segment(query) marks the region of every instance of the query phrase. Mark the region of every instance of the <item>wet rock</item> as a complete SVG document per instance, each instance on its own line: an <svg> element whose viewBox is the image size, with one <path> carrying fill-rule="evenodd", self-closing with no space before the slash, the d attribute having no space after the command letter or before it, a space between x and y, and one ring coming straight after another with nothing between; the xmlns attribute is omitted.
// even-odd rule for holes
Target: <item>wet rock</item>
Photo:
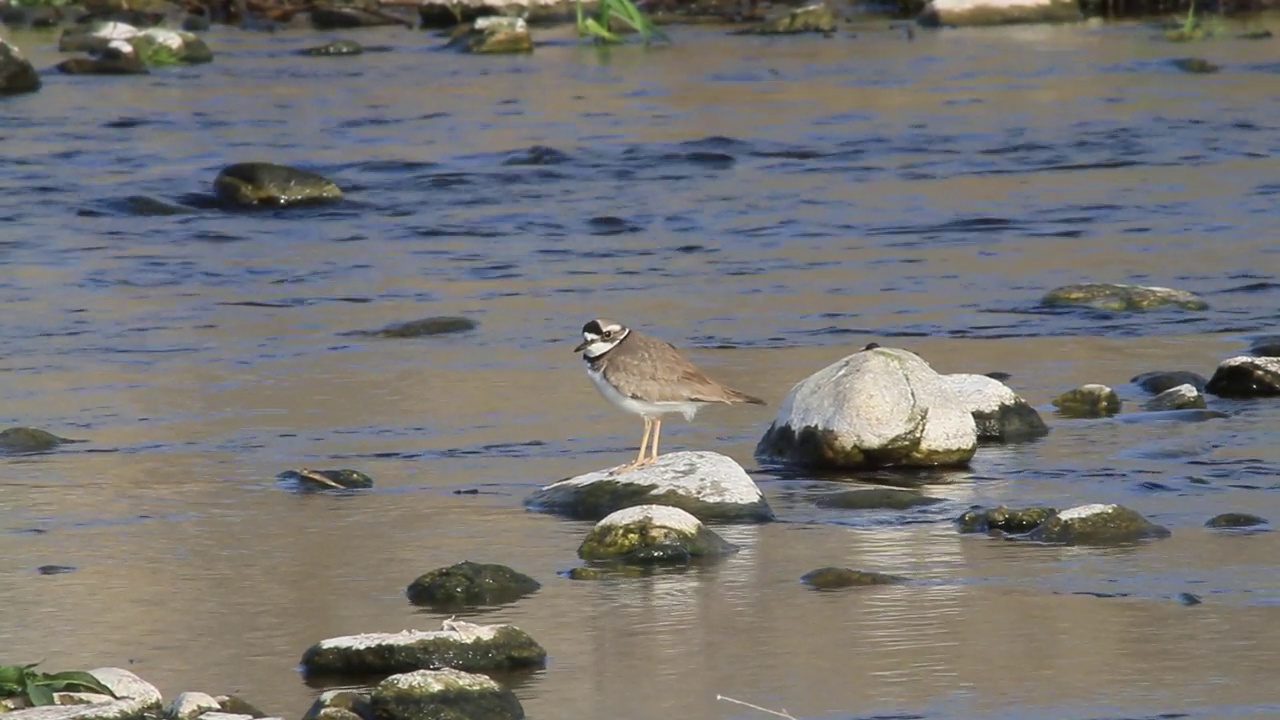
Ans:
<svg viewBox="0 0 1280 720"><path fill-rule="evenodd" d="M789 9L785 14L767 21L756 27L736 32L735 34L751 34L764 35L814 33L833 34L837 28L836 17L831 8L824 2L816 2L799 7Z"/></svg>
<svg viewBox="0 0 1280 720"><path fill-rule="evenodd" d="M373 720L373 715L369 697L365 693L352 690L329 690L320 694L305 714L302 720Z"/></svg>
<svg viewBox="0 0 1280 720"><path fill-rule="evenodd" d="M1193 385L1185 384L1164 391L1146 402L1143 406L1146 411L1166 411L1196 409L1206 409L1206 402L1204 397Z"/></svg>
<svg viewBox="0 0 1280 720"><path fill-rule="evenodd" d="M348 332L343 335L401 339L434 336L468 331L478 327L478 322L464 317L438 316L398 323L394 323L380 329L368 331L362 330Z"/></svg>
<svg viewBox="0 0 1280 720"><path fill-rule="evenodd" d="M821 508L828 508L854 510L867 509L885 509L902 510L941 503L944 499L925 496L917 492L909 490L885 488L853 490L823 495L816 500L816 505Z"/></svg>
<svg viewBox="0 0 1280 720"><path fill-rule="evenodd" d="M253 718L265 718L269 715L251 703L236 695L220 695L215 697L223 713L237 715L244 715Z"/></svg>
<svg viewBox="0 0 1280 720"><path fill-rule="evenodd" d="M21 454L47 452L63 444L77 442L77 441L57 436L41 429L26 427L14 427L0 431L0 454Z"/></svg>
<svg viewBox="0 0 1280 720"><path fill-rule="evenodd" d="M1264 29L1264 30L1241 33L1237 35L1237 39L1246 40L1258 40L1271 39L1273 35L1272 31Z"/></svg>
<svg viewBox="0 0 1280 720"><path fill-rule="evenodd" d="M114 40L128 41L139 33L139 29L131 24L116 22L100 22L92 24L75 26L65 29L59 37L58 51L63 52L75 52L100 53L106 50Z"/></svg>
<svg viewBox="0 0 1280 720"><path fill-rule="evenodd" d="M483 672L543 667L546 657L546 651L525 632L511 625L481 625L451 620L443 622L443 629L438 631L405 631L398 633L375 633L327 639L309 648L302 657L302 664L308 675L364 677L400 673L440 667L450 667L469 672Z"/></svg>
<svg viewBox="0 0 1280 720"><path fill-rule="evenodd" d="M18 49L4 40L0 38L0 96L13 95L34 92L41 88L41 81L30 61L23 57Z"/></svg>
<svg viewBox="0 0 1280 720"><path fill-rule="evenodd" d="M1057 509L1042 506L1014 509L1001 505L995 508L980 508L967 511L957 519L958 531L962 533L985 533L996 532L1013 535L1019 535L1029 532L1057 513Z"/></svg>
<svg viewBox="0 0 1280 720"><path fill-rule="evenodd" d="M1076 545L1111 545L1132 543L1143 539L1168 537L1171 531L1151 522L1134 510L1116 504L1090 504L1064 510L1050 517L1026 535L1027 539L1040 542Z"/></svg>
<svg viewBox="0 0 1280 720"><path fill-rule="evenodd" d="M1170 389L1186 384L1193 386L1198 391L1203 392L1207 381L1204 377L1194 372L1180 371L1154 371L1141 374L1131 378L1130 382L1137 385L1145 391L1154 394L1158 394Z"/></svg>
<svg viewBox="0 0 1280 720"><path fill-rule="evenodd" d="M577 554L583 559L590 561L618 561L623 563L644 565L672 563L681 564L697 559L711 558L735 552L737 548L706 527L693 515L674 507L663 505L639 505L614 512L597 523L580 546Z"/></svg>
<svg viewBox="0 0 1280 720"><path fill-rule="evenodd" d="M921 26L932 27L946 26L951 27L984 26L1030 23L1058 23L1079 22L1082 18L1079 4L1073 0L930 0L917 17L917 21Z"/></svg>
<svg viewBox="0 0 1280 720"><path fill-rule="evenodd" d="M805 584L819 590L834 590L852 587L859 587L898 584L904 582L907 578L876 572L860 571L847 568L833 567L824 567L812 571L802 576L801 581Z"/></svg>
<svg viewBox="0 0 1280 720"><path fill-rule="evenodd" d="M1280 357L1280 336L1267 336L1256 339L1249 349L1249 353L1256 356L1273 357Z"/></svg>
<svg viewBox="0 0 1280 720"><path fill-rule="evenodd" d="M371 700L374 716L380 720L518 720L524 717L524 712L515 694L487 676L446 668L439 670L424 670L393 676L384 680L373 689Z"/></svg>
<svg viewBox="0 0 1280 720"><path fill-rule="evenodd" d="M1280 395L1280 357L1261 357L1239 356L1222 361L1206 386L1207 391L1220 397L1236 398L1274 397Z"/></svg>
<svg viewBox="0 0 1280 720"><path fill-rule="evenodd" d="M1182 592L1177 596L1180 603L1185 606L1194 606L1202 603L1202 599L1198 596L1192 593L1186 592Z"/></svg>
<svg viewBox="0 0 1280 720"><path fill-rule="evenodd" d="M614 575L609 570L597 567L575 567L568 571L567 576L572 580L600 580Z"/></svg>
<svg viewBox="0 0 1280 720"><path fill-rule="evenodd" d="M758 457L814 468L861 468L885 466L938 466L967 465L977 448L977 431L973 415L946 381L918 356L905 350L874 346L845 357L796 384L780 406L776 418L755 448Z"/></svg>
<svg viewBox="0 0 1280 720"><path fill-rule="evenodd" d="M82 75L131 75L149 74L149 70L145 63L135 57L120 56L118 57L79 58L71 58L63 61L56 66L59 71L65 74Z"/></svg>
<svg viewBox="0 0 1280 720"><path fill-rule="evenodd" d="M115 698L89 693L66 693L63 699L74 704L44 706L15 710L3 713L4 720L144 720L161 707L161 697L159 691L152 685L127 670L107 667L90 670L90 674L114 694Z"/></svg>
<svg viewBox="0 0 1280 720"><path fill-rule="evenodd" d="M1137 311L1170 306L1190 310L1208 310L1208 303L1190 292L1161 287L1149 287L1119 284L1092 283L1065 286L1052 290L1042 298L1041 303L1047 306L1079 306L1112 311Z"/></svg>
<svg viewBox="0 0 1280 720"><path fill-rule="evenodd" d="M52 5L40 5L30 6L13 3L0 5L0 24L15 28L31 28L35 29L56 27L64 18L63 9Z"/></svg>
<svg viewBox="0 0 1280 720"><path fill-rule="evenodd" d="M1218 66L1202 58L1192 57L1186 58L1178 58L1170 61L1174 67L1186 73L1193 74L1210 74L1219 72L1221 68Z"/></svg>
<svg viewBox="0 0 1280 720"><path fill-rule="evenodd" d="M1259 516L1245 513L1224 513L1213 517L1205 523L1206 527L1227 529L1232 528L1244 528L1267 524L1269 521Z"/></svg>
<svg viewBox="0 0 1280 720"><path fill-rule="evenodd" d="M222 708L215 698L202 692L188 692L179 693L164 709L164 717L170 720L195 720L206 713L211 712L221 712Z"/></svg>
<svg viewBox="0 0 1280 720"><path fill-rule="evenodd" d="M310 19L313 27L320 30L343 29L401 25L412 28L412 22L383 10L352 5L338 5L325 4L313 6L310 11Z"/></svg>
<svg viewBox="0 0 1280 720"><path fill-rule="evenodd" d="M1038 412L1004 383L988 376L972 374L950 374L941 376L973 416L980 439L1010 442L1031 439L1046 436L1049 431Z"/></svg>
<svg viewBox="0 0 1280 720"><path fill-rule="evenodd" d="M260 205L278 207L339 201L343 194L335 183L315 173L278 164L262 162L249 162L230 165L221 170L214 181L215 194L223 202L233 206L251 207Z"/></svg>
<svg viewBox="0 0 1280 720"><path fill-rule="evenodd" d="M482 17L501 15L520 16L529 23L537 25L572 21L575 16L575 4L564 0L423 0L418 9L420 24L422 28L451 28L472 22Z"/></svg>
<svg viewBox="0 0 1280 720"><path fill-rule="evenodd" d="M767 521L773 519L773 513L758 486L740 465L726 456L706 450L661 454L654 463L612 474L613 470L602 470L558 481L531 494L524 503L528 508L584 520L599 520L621 509L637 505L662 504L680 508L705 521Z"/></svg>
<svg viewBox="0 0 1280 720"><path fill-rule="evenodd" d="M205 42L193 33L185 31L177 31L158 28L150 28L139 33L129 41L138 57L151 67L178 64L201 64L211 62L213 58L212 51Z"/></svg>
<svg viewBox="0 0 1280 720"><path fill-rule="evenodd" d="M319 46L306 48L298 51L298 54L306 56L349 56L362 54L365 49L357 42L352 40L340 39Z"/></svg>
<svg viewBox="0 0 1280 720"><path fill-rule="evenodd" d="M296 470L288 470L277 476L278 481L296 484L301 488L306 490L367 489L373 487L373 482L371 478L363 473L350 469L326 470L312 470L303 468Z"/></svg>
<svg viewBox="0 0 1280 720"><path fill-rule="evenodd" d="M73 572L77 569L75 566L49 564L40 566L36 569L38 574L43 575L54 575L65 574Z"/></svg>
<svg viewBox="0 0 1280 720"><path fill-rule="evenodd" d="M526 21L522 18L501 16L478 17L469 29L455 36L447 43L448 47L467 53L494 54L528 53L533 51L533 45Z"/></svg>
<svg viewBox="0 0 1280 720"><path fill-rule="evenodd" d="M433 570L417 578L408 586L406 593L411 603L439 610L453 610L476 606L491 606L509 603L536 591L541 587L537 581L504 565L496 564L485 564L463 561L451 566Z"/></svg>
<svg viewBox="0 0 1280 720"><path fill-rule="evenodd" d="M1121 400L1112 388L1100 384L1087 384L1064 393L1053 399L1052 403L1063 416L1077 418L1098 418L1111 416L1119 412L1121 407Z"/></svg>

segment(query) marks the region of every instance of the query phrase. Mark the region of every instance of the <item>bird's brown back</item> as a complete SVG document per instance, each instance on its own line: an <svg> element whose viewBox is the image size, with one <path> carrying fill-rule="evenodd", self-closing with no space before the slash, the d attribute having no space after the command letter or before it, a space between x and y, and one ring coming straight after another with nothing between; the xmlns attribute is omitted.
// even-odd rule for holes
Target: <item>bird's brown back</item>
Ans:
<svg viewBox="0 0 1280 720"><path fill-rule="evenodd" d="M740 403L765 404L762 400L716 382L690 362L670 343L643 335L632 329L618 345L602 356L591 361L592 368L603 373L605 378L626 396L650 402L671 402Z"/></svg>

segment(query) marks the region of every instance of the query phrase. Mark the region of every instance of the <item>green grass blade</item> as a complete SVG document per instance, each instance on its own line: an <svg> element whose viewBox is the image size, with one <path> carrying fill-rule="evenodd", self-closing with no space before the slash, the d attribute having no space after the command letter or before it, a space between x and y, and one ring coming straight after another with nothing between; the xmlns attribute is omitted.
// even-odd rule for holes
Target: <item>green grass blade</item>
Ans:
<svg viewBox="0 0 1280 720"><path fill-rule="evenodd" d="M30 684L27 689L27 696L33 706L45 706L54 704L53 692L47 686L40 684Z"/></svg>

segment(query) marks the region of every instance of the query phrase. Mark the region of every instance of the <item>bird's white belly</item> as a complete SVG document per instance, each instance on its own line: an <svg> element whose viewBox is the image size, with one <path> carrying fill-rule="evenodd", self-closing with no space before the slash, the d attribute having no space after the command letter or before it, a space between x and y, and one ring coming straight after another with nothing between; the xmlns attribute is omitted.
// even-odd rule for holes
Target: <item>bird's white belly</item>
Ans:
<svg viewBox="0 0 1280 720"><path fill-rule="evenodd" d="M625 396L607 382L602 373L594 371L588 368L588 374L599 392L614 405L627 412L652 418L671 413L681 413L687 421L691 421L702 405L698 402L649 402Z"/></svg>

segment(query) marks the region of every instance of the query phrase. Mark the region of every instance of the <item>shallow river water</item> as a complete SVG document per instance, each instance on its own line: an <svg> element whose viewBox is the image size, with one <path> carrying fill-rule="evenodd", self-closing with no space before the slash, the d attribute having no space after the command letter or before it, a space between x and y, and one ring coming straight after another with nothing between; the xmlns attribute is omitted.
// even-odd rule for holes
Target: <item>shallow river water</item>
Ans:
<svg viewBox="0 0 1280 720"><path fill-rule="evenodd" d="M1135 411L1144 396L1128 379L1150 369L1187 369L1205 374L1280 321L1280 56L1273 41L1164 45L1139 25L920 32L912 43L880 22L828 39L727 37L717 28L674 28L674 47L596 52L557 32L530 57L469 57L435 52L437 37L403 30L366 30L350 36L391 51L319 60L290 54L327 38L319 33L211 31L214 64L127 78L46 76L40 93L0 101L0 426L31 425L87 441L48 454L0 459L0 660L66 668L128 666L164 691L238 692L273 713L299 718L313 694L295 668L303 649L325 636L439 626L445 616L413 609L401 593L417 574L464 559L508 564L541 580L543 590L513 605L462 617L516 623L548 648L549 666L515 685L531 719L759 718L718 693L809 718L1212 718L1280 716L1280 535L1208 531L1202 523L1217 512L1248 511L1280 522L1280 403L1209 400L1231 417L1204 422L1059 419L1047 401L1081 382L1110 383ZM680 345L709 372L771 404L717 409L665 426L663 450L717 449L753 470L780 522L717 528L743 551L710 569L591 583L564 579L587 524L524 511L521 500L540 484L626 460L642 428L599 398L572 350L583 322L610 316ZM775 474L752 459L754 445L793 382L871 341L917 351L942 372L1004 372L1053 428L1041 442L980 449L969 470L931 476L942 504L906 512L819 510L813 500L841 483ZM970 505L1120 502L1173 529L1172 538L1115 550L1033 546L958 534L951 520ZM226 164L250 159L302 165L335 179L349 198L333 208L244 215L206 208L175 215L138 214L136 196L189 204ZM1203 294L1211 310L1127 315L1037 308L1046 289L1086 281L1169 285ZM377 489L347 496L297 495L272 480L282 469L353 466L373 476ZM829 593L805 589L798 577L825 564L910 575L912 585ZM416 340L377 340L341 334L431 315L467 315L480 323L474 332ZM57 61L53 34L8 33L44 71ZM1169 60L1198 53L1223 67L1217 75L1183 75ZM39 576L43 564L75 566L70 574Z"/></svg>

